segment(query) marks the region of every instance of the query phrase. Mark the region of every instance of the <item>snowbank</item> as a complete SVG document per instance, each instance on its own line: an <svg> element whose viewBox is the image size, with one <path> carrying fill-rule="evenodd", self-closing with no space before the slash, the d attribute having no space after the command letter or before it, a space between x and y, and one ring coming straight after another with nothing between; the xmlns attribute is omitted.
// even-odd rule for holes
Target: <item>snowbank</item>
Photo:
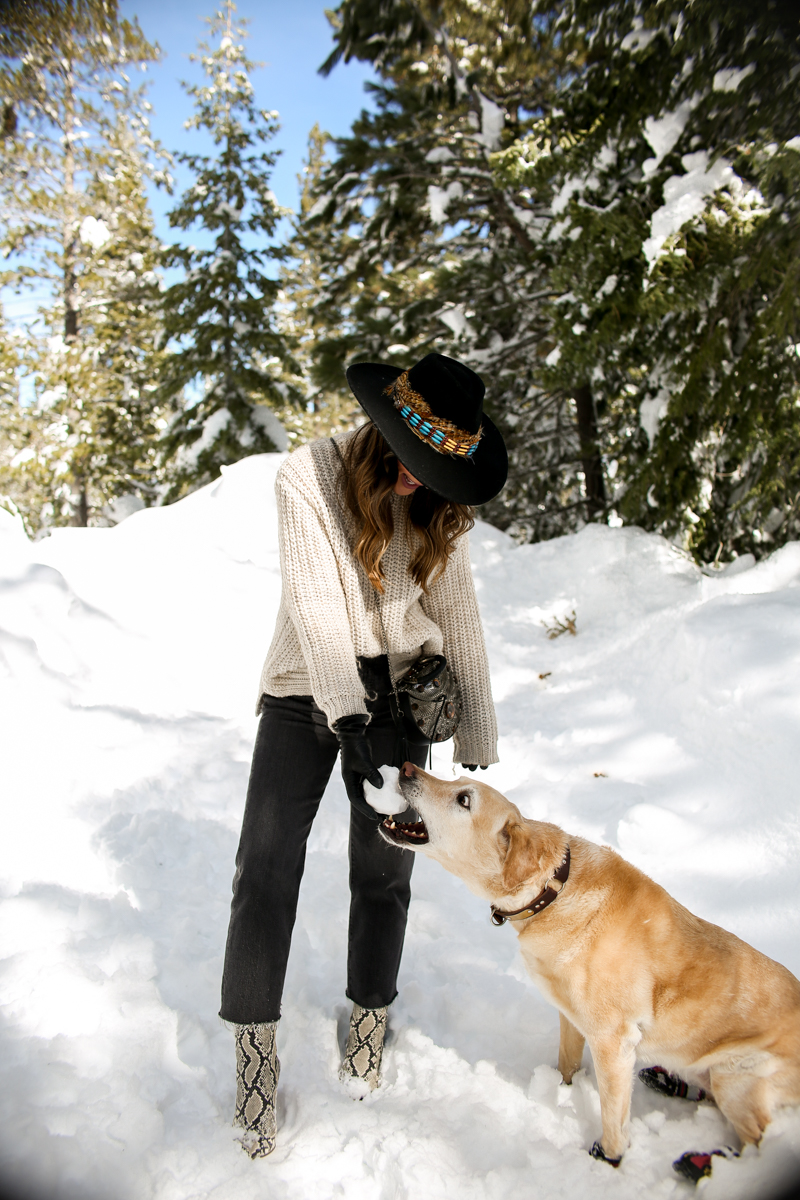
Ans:
<svg viewBox="0 0 800 1200"><path fill-rule="evenodd" d="M357 1105L340 1090L335 1073L347 1010L343 996L347 907L345 793L334 775L310 843L281 1028L280 1147L269 1160L253 1163L237 1148L230 1125L233 1101L232 1036L215 1015L233 861L255 726L254 692L280 594L272 485L282 455L248 458L212 485L169 508L139 512L114 529L62 530L36 546L0 511L0 714L4 736L5 831L0 845L2 977L0 1175L46 1197L159 1200L342 1197L352 1200L598 1197L687 1197L669 1165L680 1152L729 1142L732 1132L714 1108L661 1099L636 1084L632 1148L617 1172L585 1153L599 1132L597 1087L589 1058L571 1090L558 1086L556 1012L538 996L522 968L513 931L490 926L487 908L433 863L417 859L409 930L382 1090ZM633 530L589 527L579 535L520 549L493 528L479 524L473 536L474 569L487 632L501 732L501 761L484 776L528 813L616 847L700 915L724 925L800 974L798 861L800 857L796 755L800 709L800 544L789 545L761 565L708 578L661 539ZM716 1165L704 1197L762 1196L800 1154L800 1119L787 1112L774 1122L758 1155ZM574 612L578 633L549 640L543 627ZM443 750L434 767L443 776L452 769Z"/></svg>

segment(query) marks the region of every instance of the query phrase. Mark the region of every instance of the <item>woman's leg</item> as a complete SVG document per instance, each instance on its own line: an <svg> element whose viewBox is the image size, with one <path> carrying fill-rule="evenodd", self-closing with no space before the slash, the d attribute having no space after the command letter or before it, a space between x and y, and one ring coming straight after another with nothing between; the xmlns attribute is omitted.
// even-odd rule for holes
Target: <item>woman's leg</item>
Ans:
<svg viewBox="0 0 800 1200"><path fill-rule="evenodd" d="M401 850L386 843L379 834L376 823L351 806L350 821L350 881L351 899L349 925L347 997L364 1009L377 1009L390 1005L397 993L396 983L403 946L410 895L410 880L415 852ZM374 712L367 731L376 766L391 763L394 751L396 734L387 699L383 699L370 706ZM424 766L428 747L409 746L409 755L416 765Z"/></svg>
<svg viewBox="0 0 800 1200"><path fill-rule="evenodd" d="M237 1024L271 1023L279 1020L282 993L309 832L336 758L339 743L310 697L265 698L254 751L233 886L233 897L222 981L221 1017Z"/></svg>

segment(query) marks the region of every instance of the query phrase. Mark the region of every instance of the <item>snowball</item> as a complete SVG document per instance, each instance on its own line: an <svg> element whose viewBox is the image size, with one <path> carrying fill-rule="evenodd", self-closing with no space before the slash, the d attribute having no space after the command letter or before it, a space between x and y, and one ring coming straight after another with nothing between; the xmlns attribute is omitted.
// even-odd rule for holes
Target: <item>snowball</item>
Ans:
<svg viewBox="0 0 800 1200"><path fill-rule="evenodd" d="M405 809L408 805L400 793L399 782L399 768L388 766L382 766L378 769L384 781L383 788L379 789L370 784L366 779L364 783L364 794L368 804L376 811L384 815L392 815Z"/></svg>

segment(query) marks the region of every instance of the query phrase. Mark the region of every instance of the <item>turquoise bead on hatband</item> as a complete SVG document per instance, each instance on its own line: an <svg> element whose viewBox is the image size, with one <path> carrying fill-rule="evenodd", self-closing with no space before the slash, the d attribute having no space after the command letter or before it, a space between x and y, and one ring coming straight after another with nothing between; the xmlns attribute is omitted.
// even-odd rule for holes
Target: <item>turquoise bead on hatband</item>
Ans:
<svg viewBox="0 0 800 1200"><path fill-rule="evenodd" d="M430 443L433 447L441 452L464 458L470 458L475 453L482 433L480 428L476 436L448 425L447 429L440 429L428 419L431 413L421 414L409 403L396 396L395 402L398 413L417 435ZM385 389L387 394L396 393L403 388L410 391L406 372ZM423 397L412 393L421 406L425 404Z"/></svg>

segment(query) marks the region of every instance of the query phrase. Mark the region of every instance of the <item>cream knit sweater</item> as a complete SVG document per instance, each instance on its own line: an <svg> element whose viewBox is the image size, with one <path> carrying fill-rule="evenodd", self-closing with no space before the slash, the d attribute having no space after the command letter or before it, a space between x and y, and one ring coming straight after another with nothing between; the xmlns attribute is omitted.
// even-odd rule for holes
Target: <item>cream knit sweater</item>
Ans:
<svg viewBox="0 0 800 1200"><path fill-rule="evenodd" d="M363 685L357 669L357 656L373 657L384 653L376 597L364 571L350 552L358 533L354 519L341 502L339 487L341 463L331 440L323 439L296 450L283 464L276 477L282 593L275 631L261 676L258 705L262 696L311 695L332 724L341 716L367 712ZM497 761L497 732L484 639L470 566L468 535L461 536L444 572L425 595L407 571L412 552L406 518L410 498L392 495L394 534L382 561L386 588L380 602L393 670L400 676L420 654L444 653L460 684L465 708L455 739L454 762L487 765ZM344 452L352 433L337 436L339 448Z"/></svg>

